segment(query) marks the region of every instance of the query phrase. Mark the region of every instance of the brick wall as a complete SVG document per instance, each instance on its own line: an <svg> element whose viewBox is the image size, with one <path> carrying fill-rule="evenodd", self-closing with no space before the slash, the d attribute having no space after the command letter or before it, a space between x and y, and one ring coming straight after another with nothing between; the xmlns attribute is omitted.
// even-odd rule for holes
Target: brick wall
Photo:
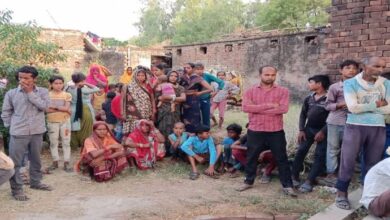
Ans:
<svg viewBox="0 0 390 220"><path fill-rule="evenodd" d="M322 62L327 68L326 72L331 75L333 79L336 79L338 74L337 70L337 66L343 59L354 59L359 60L365 57L376 56L383 57L387 63L387 67L390 67L390 0L333 0L330 12L330 21L332 28L328 37L324 42L327 50L321 56Z"/></svg>
<svg viewBox="0 0 390 220"><path fill-rule="evenodd" d="M295 34L287 34L277 35L259 38L212 42L204 44L183 45L166 47L172 54L172 58L173 68L178 68L187 62L201 62L205 64L206 69L232 71L243 74L244 76L244 85L248 86L259 82L258 75L258 70L260 66L267 65L273 65L279 69L279 83L284 86L288 87L292 93L292 97L296 99L301 98L307 94L307 78L312 75L320 73L325 68L319 61L319 57L323 51L323 44L326 34L320 31L314 32L306 32Z"/></svg>

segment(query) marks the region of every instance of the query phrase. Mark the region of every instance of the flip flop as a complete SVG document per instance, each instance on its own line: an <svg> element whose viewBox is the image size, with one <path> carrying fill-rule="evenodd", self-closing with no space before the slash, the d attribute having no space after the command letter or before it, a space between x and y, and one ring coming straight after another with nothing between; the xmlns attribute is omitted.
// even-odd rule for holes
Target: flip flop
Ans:
<svg viewBox="0 0 390 220"><path fill-rule="evenodd" d="M349 201L348 198L344 197L338 197L340 196L336 197L335 202L336 207L341 208L339 209L350 210L351 208L351 206Z"/></svg>
<svg viewBox="0 0 390 220"><path fill-rule="evenodd" d="M199 178L200 174L197 172L190 172L189 177L191 180L195 180Z"/></svg>
<svg viewBox="0 0 390 220"><path fill-rule="evenodd" d="M305 182L306 183L304 183L299 187L298 191L302 193L307 193L312 192L313 188L313 186Z"/></svg>

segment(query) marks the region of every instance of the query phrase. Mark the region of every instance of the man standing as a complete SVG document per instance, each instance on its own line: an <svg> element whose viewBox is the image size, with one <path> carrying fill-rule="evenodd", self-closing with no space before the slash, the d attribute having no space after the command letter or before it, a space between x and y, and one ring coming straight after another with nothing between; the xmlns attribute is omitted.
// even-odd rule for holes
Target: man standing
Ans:
<svg viewBox="0 0 390 220"><path fill-rule="evenodd" d="M210 100L211 96L209 92L200 96L200 107L202 119L202 124L210 128L210 111L211 107ZM222 90L224 87L224 81L209 73L205 72L204 64L200 63L195 63L194 68L195 73L203 78L207 83L211 85L211 82L216 82L218 85L218 90Z"/></svg>
<svg viewBox="0 0 390 220"><path fill-rule="evenodd" d="M42 145L43 133L46 132L45 119L45 112L48 108L49 102L48 90L35 85L37 78L38 72L34 67L28 66L24 66L17 71L16 76L19 83L18 87L7 92L4 98L1 117L4 122L4 125L10 129L10 133L9 154L15 164L15 173L10 180L12 195L17 201L25 201L29 199L23 192L23 181L20 174L20 170L24 154L28 152L30 163L30 188L41 190L52 191L51 187L45 184L41 183L42 178L40 154Z"/></svg>
<svg viewBox="0 0 390 220"><path fill-rule="evenodd" d="M363 145L362 152L366 169L362 170L363 176L372 167L381 160L383 153L383 147L385 143L386 133L385 127L384 114L390 114L390 105L387 104L390 100L390 81L380 76L386 66L386 62L382 59L377 57L363 59L363 72L350 79L346 80L343 88L345 101L349 111L344 132L343 141L341 149L340 169L336 187L338 190L336 200L336 206L342 209L351 209L348 199L348 189L354 170L356 159Z"/></svg>
<svg viewBox="0 0 390 220"><path fill-rule="evenodd" d="M275 81L277 74L277 69L272 66L264 66L259 69L260 78L261 82L246 91L243 98L242 108L244 112L249 113L249 125L247 135L247 165L245 169L246 173L246 177L243 185L236 190L243 191L252 188L256 175L257 163L260 153L265 150L267 144L276 160L279 171L280 179L285 194L294 197L298 196L292 187L291 171L288 162L286 150L286 143L285 134L283 128L283 114L288 113L289 97L289 93L286 88L276 85Z"/></svg>

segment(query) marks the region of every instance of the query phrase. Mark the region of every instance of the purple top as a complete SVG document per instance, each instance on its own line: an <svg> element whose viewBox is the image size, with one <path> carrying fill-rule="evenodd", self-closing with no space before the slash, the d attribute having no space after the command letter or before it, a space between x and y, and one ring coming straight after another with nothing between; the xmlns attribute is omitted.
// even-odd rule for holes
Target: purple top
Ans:
<svg viewBox="0 0 390 220"><path fill-rule="evenodd" d="M327 121L328 124L345 126L347 117L348 110L346 109L336 109L336 105L339 103L345 103L345 101L343 91L343 81L342 81L335 83L330 86L328 91L327 98L325 105L325 109L329 111L330 112L328 116Z"/></svg>

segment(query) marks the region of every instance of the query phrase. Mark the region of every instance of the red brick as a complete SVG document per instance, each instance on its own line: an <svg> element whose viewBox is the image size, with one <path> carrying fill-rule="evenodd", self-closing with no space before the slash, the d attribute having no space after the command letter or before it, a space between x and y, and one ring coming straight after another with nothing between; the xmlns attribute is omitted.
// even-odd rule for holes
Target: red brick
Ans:
<svg viewBox="0 0 390 220"><path fill-rule="evenodd" d="M388 10L388 6L386 5L374 5L376 6L371 6L367 7L364 9L366 13L367 12L371 12L382 11L386 11Z"/></svg>
<svg viewBox="0 0 390 220"><path fill-rule="evenodd" d="M368 57L377 56L381 57L383 54L383 52L381 51L374 51L372 52L367 52L359 53L359 56L362 57Z"/></svg>
<svg viewBox="0 0 390 220"><path fill-rule="evenodd" d="M300 214L290 214L288 215L278 214L274 216L274 220L296 220L300 219Z"/></svg>
<svg viewBox="0 0 390 220"><path fill-rule="evenodd" d="M377 46L382 45L384 44L384 40L369 40L365 41L361 41L361 45L364 46Z"/></svg>
<svg viewBox="0 0 390 220"><path fill-rule="evenodd" d="M361 18L359 19L357 19L351 20L351 25L363 24L363 19Z"/></svg>
<svg viewBox="0 0 390 220"><path fill-rule="evenodd" d="M359 24L357 25L351 25L350 30L358 30L367 29L368 28L368 24Z"/></svg>
<svg viewBox="0 0 390 220"><path fill-rule="evenodd" d="M364 40L368 40L369 36L370 35L359 35L357 38L357 40L361 41Z"/></svg>
<svg viewBox="0 0 390 220"><path fill-rule="evenodd" d="M390 45L390 39L386 40L385 44L388 45Z"/></svg>
<svg viewBox="0 0 390 220"><path fill-rule="evenodd" d="M350 53L357 53L362 52L364 51L363 47L351 47L349 48L345 48L345 50L343 51Z"/></svg>
<svg viewBox="0 0 390 220"><path fill-rule="evenodd" d="M377 46L368 46L364 47L364 49L365 52L369 52L376 51L377 50Z"/></svg>
<svg viewBox="0 0 390 220"><path fill-rule="evenodd" d="M381 0L377 0L373 1L371 0L370 2L370 6L381 5L382 4Z"/></svg>
<svg viewBox="0 0 390 220"><path fill-rule="evenodd" d="M345 38L346 37L337 37L333 38L328 38L324 40L324 43L336 43L343 42Z"/></svg>
<svg viewBox="0 0 390 220"><path fill-rule="evenodd" d="M351 12L354 13L363 13L364 11L364 7L354 7L356 8L352 8Z"/></svg>
<svg viewBox="0 0 390 220"><path fill-rule="evenodd" d="M359 58L359 53L348 53L347 56L349 58Z"/></svg>
<svg viewBox="0 0 390 220"><path fill-rule="evenodd" d="M353 42L349 42L349 46L352 47L359 47L361 45L360 42L361 41L357 41Z"/></svg>
<svg viewBox="0 0 390 220"><path fill-rule="evenodd" d="M372 28L377 28L381 27L381 23L368 23L369 25L370 30Z"/></svg>
<svg viewBox="0 0 390 220"><path fill-rule="evenodd" d="M349 31L342 31L344 32L340 32L339 35L341 37L350 36L351 34L351 32Z"/></svg>
<svg viewBox="0 0 390 220"><path fill-rule="evenodd" d="M383 56L388 57L390 57L390 51L383 51Z"/></svg>
<svg viewBox="0 0 390 220"><path fill-rule="evenodd" d="M344 10L340 10L336 11L334 15L332 16L336 16L347 15L351 14L351 9L346 9Z"/></svg>
<svg viewBox="0 0 390 220"><path fill-rule="evenodd" d="M370 34L369 39L371 40L382 39L383 37L384 36L380 33L378 34Z"/></svg>
<svg viewBox="0 0 390 220"><path fill-rule="evenodd" d="M390 27L390 22L381 22L380 25L380 27L385 28Z"/></svg>
<svg viewBox="0 0 390 220"><path fill-rule="evenodd" d="M373 28L369 29L366 29L361 32L364 34L379 34L384 33L386 32L386 28Z"/></svg>
<svg viewBox="0 0 390 220"><path fill-rule="evenodd" d="M390 11L384 11L383 13L383 17L384 16L390 17Z"/></svg>
<svg viewBox="0 0 390 220"><path fill-rule="evenodd" d="M370 18L382 18L383 20L383 16L382 11L377 11L379 12L371 12L370 14Z"/></svg>
<svg viewBox="0 0 390 220"><path fill-rule="evenodd" d="M353 8L358 7L369 6L369 1L365 0L367 1L362 2L348 3L347 8Z"/></svg>
<svg viewBox="0 0 390 220"><path fill-rule="evenodd" d="M358 13L354 14L349 14L347 17L347 19L353 20L356 19L361 19L366 17L366 14L364 13Z"/></svg>
<svg viewBox="0 0 390 220"><path fill-rule="evenodd" d="M349 47L349 43L347 42L343 42L339 44L340 49L341 48L345 48Z"/></svg>
<svg viewBox="0 0 390 220"><path fill-rule="evenodd" d="M339 43L329 43L327 46L327 48L331 49L335 49L339 47Z"/></svg>

